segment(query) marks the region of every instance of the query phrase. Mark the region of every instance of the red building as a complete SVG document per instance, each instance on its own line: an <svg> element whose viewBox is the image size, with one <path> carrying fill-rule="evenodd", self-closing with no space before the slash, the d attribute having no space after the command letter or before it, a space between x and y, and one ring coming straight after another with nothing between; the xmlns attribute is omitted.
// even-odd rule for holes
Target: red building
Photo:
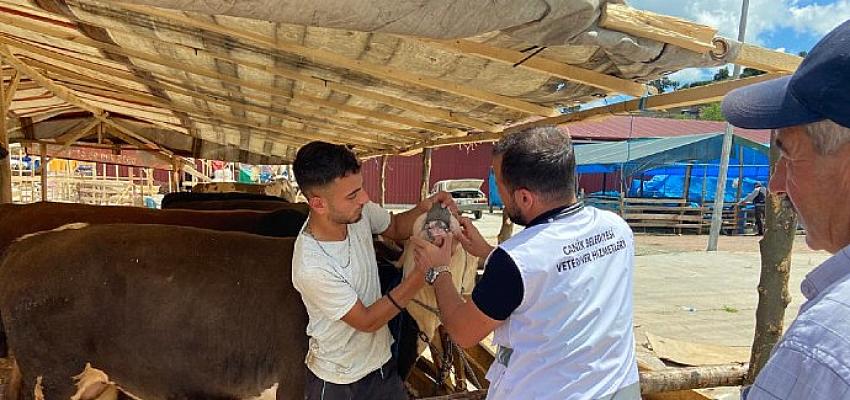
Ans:
<svg viewBox="0 0 850 400"><path fill-rule="evenodd" d="M560 126L569 131L574 140L587 142L628 140L634 138L654 138L724 132L726 122L695 120L686 120L632 116L611 116L603 119L579 122ZM492 143L435 148L432 153L432 168L428 187L441 180L468 178L485 179L481 189L489 196L488 173L491 161ZM422 155L408 157L396 156L389 157L386 175L386 204L413 204L418 201L422 168ZM369 160L363 164L364 185L371 198L377 201L379 194L380 158ZM581 177L579 185L589 192L601 191L603 187L616 190L618 185L619 176L607 175L608 182L603 182L603 177L597 174L592 176ZM770 139L770 130L750 130L735 128L735 134L760 143L768 143Z"/></svg>

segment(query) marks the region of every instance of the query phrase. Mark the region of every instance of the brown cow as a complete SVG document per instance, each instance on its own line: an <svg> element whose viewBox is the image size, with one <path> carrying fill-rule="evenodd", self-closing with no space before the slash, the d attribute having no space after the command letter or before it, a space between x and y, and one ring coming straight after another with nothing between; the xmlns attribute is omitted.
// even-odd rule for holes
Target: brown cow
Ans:
<svg viewBox="0 0 850 400"><path fill-rule="evenodd" d="M302 210L307 214L308 208L307 203L291 203L279 197L258 194L237 192L215 193L180 192L166 194L161 202L161 209L184 209L207 210L231 210L240 209L263 210L273 210L283 208Z"/></svg>
<svg viewBox="0 0 850 400"><path fill-rule="evenodd" d="M23 205L0 204L0 224L3 228L0 232L0 254L11 241L26 234L54 229L60 226L76 222L82 222L92 224L112 224L116 223L139 224L156 224L189 226L224 231L237 231L276 237L296 237L308 215L300 210L284 209L267 212L243 210L229 211L163 210L116 206L97 206L77 204L53 203L34 203Z"/></svg>
<svg viewBox="0 0 850 400"><path fill-rule="evenodd" d="M69 399L75 392L72 377L83 371L87 364L106 372L110 379L130 394L143 399L239 399L254 396L278 382L277 399L303 399L304 362L307 340L305 332L307 317L300 297L291 284L291 257L294 240L174 226L150 225L97 225L76 229L39 233L10 246L0 268L0 311L23 378L24 396L31 398L34 384L40 376L45 399Z"/></svg>
<svg viewBox="0 0 850 400"><path fill-rule="evenodd" d="M222 231L237 231L275 237L295 237L303 225L307 215L299 210L283 209L269 212L244 210L234 211L157 210L153 209L113 206L96 206L77 204L53 203L35 203L24 205L1 204L0 209L0 251L0 256L10 244L19 237L37 232L49 230L71 223L78 222L93 224L155 224L189 226ZM7 356L7 346L2 321L0 321L0 357Z"/></svg>

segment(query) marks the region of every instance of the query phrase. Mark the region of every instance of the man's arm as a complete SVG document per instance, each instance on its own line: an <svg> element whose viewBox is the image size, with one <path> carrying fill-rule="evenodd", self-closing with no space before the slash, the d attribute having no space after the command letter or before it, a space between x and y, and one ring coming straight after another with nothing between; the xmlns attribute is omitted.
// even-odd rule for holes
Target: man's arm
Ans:
<svg viewBox="0 0 850 400"><path fill-rule="evenodd" d="M383 296L374 303L367 307L358 299L355 304L341 319L349 325L359 331L368 332L375 332L388 323L391 319L397 315L400 311L387 296ZM390 290L389 294L396 302L400 307L405 308L407 305L424 285L424 272L417 268L414 272L407 277L396 287Z"/></svg>
<svg viewBox="0 0 850 400"><path fill-rule="evenodd" d="M412 234L413 226L416 219L421 215L429 211L434 203L438 202L449 208L453 214L457 215L458 210L450 194L446 192L440 192L420 202L415 208L402 213L393 215L392 220L388 228L381 235L389 239L400 241L409 239Z"/></svg>
<svg viewBox="0 0 850 400"><path fill-rule="evenodd" d="M472 347L479 343L488 335L501 325L505 321L495 320L485 314L471 301L464 300L455 288L449 273L442 273L435 282L434 286L442 324L447 330L453 341L464 348Z"/></svg>
<svg viewBox="0 0 850 400"><path fill-rule="evenodd" d="M441 273L434 284L441 321L451 336L453 341L463 347L474 346L501 325L520 304L523 297L523 287L520 273L514 262L504 251L499 249L493 252L488 260L484 275L473 291L472 301L465 301L455 288L449 273ZM446 265L450 262L452 243L452 237L448 235L439 247L418 238L413 239L417 267L430 267Z"/></svg>

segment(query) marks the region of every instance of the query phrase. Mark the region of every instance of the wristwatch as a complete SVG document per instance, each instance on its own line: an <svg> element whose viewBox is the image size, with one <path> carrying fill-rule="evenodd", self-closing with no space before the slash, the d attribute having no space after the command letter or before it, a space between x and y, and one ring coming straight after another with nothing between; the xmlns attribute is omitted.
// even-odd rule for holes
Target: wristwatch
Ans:
<svg viewBox="0 0 850 400"><path fill-rule="evenodd" d="M441 273L448 272L450 268L447 266L440 266L436 267L429 268L426 272L425 277L426 282L430 285L433 285L436 280Z"/></svg>

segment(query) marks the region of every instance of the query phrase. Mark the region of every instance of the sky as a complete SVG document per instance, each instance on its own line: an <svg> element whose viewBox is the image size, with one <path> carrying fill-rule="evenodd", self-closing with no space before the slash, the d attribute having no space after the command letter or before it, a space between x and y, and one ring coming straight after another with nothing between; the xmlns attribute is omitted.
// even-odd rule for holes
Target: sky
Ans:
<svg viewBox="0 0 850 400"><path fill-rule="evenodd" d="M850 0L750 0L745 41L764 47L797 55L801 51L809 51L820 38L837 26L850 18ZM629 5L635 8L682 18L707 25L718 29L718 35L737 39L742 0L626 0ZM682 84L711 79L718 68L690 68L671 74L669 78ZM582 109L597 107L632 99L632 96L616 95L583 104ZM732 66L728 64L726 68L732 71Z"/></svg>
<svg viewBox="0 0 850 400"><path fill-rule="evenodd" d="M797 54L801 51L807 51L824 35L844 21L850 19L850 0L751 0L749 4L748 20L745 41L764 47ZM719 35L736 39L741 9L742 0L625 0L634 8L675 16L714 27L719 30ZM671 75L671 79L683 83L709 79L714 75L715 70L699 69L687 69Z"/></svg>

